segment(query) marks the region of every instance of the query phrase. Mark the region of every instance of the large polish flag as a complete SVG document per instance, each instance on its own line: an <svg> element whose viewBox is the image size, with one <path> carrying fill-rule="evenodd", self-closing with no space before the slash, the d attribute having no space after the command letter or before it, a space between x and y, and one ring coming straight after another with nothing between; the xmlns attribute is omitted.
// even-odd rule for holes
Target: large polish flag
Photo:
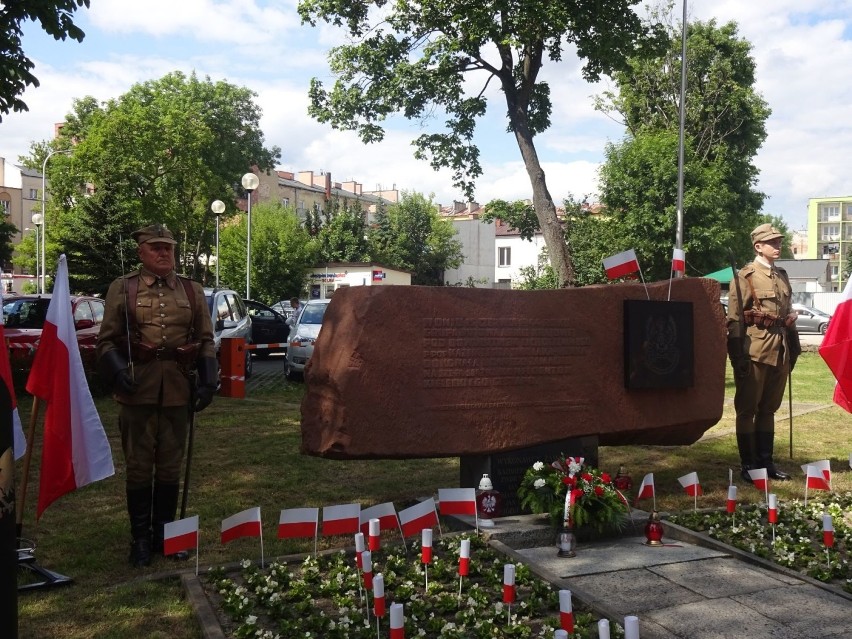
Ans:
<svg viewBox="0 0 852 639"><path fill-rule="evenodd" d="M634 249L628 250L603 259L603 265L608 279L616 279L641 270Z"/></svg>
<svg viewBox="0 0 852 639"><path fill-rule="evenodd" d="M685 252L681 249L675 248L673 249L672 266L672 272L685 273Z"/></svg>
<svg viewBox="0 0 852 639"><path fill-rule="evenodd" d="M450 488L448 489L439 489L438 493L439 501L438 507L441 515L476 515L476 496L474 488Z"/></svg>
<svg viewBox="0 0 852 639"><path fill-rule="evenodd" d="M170 555L198 547L199 518L197 514L196 516L191 517L172 522L166 523L164 527L164 546L163 555Z"/></svg>
<svg viewBox="0 0 852 639"><path fill-rule="evenodd" d="M399 512L399 519L403 537L408 537L419 533L425 529L431 529L438 524L438 517L436 512L434 499L431 497L423 501Z"/></svg>
<svg viewBox="0 0 852 639"><path fill-rule="evenodd" d="M26 441L19 414L12 376L8 350L6 346L4 327L4 316L0 313L0 378L7 388L10 397L12 408L13 448L14 460L20 459L26 452ZM0 292L0 308L3 304L2 292Z"/></svg>
<svg viewBox="0 0 852 639"><path fill-rule="evenodd" d="M387 502L381 504L375 505L360 511L360 528L362 533L366 536L368 535L370 519L379 519L379 530L390 530L399 528L399 524L395 507L392 502Z"/></svg>
<svg viewBox="0 0 852 639"><path fill-rule="evenodd" d="M703 492L698 479L697 472L692 472L679 478L678 480L689 496L699 496L703 494Z"/></svg>
<svg viewBox="0 0 852 639"><path fill-rule="evenodd" d="M222 521L221 530L221 543L224 544L239 538L248 537L261 537L261 515L259 506L247 509L229 517Z"/></svg>
<svg viewBox="0 0 852 639"><path fill-rule="evenodd" d="M842 300L835 310L834 314L819 348L819 353L833 374L837 382L834 391L834 402L848 412L852 412L852 352L852 278L845 285Z"/></svg>
<svg viewBox="0 0 852 639"><path fill-rule="evenodd" d="M319 509L315 507L313 508L301 508L285 509L281 511L279 520L278 533L278 538L294 538L315 537L317 533L319 516Z"/></svg>
<svg viewBox="0 0 852 639"><path fill-rule="evenodd" d="M60 255L54 288L41 337L26 386L26 390L46 403L39 497L37 508L37 520L52 502L66 493L114 474L111 449L88 387L81 359L71 310L67 263L65 255Z"/></svg>
<svg viewBox="0 0 852 639"><path fill-rule="evenodd" d="M322 536L328 536L353 533L359 532L361 504L355 503L349 504L329 506L323 507Z"/></svg>

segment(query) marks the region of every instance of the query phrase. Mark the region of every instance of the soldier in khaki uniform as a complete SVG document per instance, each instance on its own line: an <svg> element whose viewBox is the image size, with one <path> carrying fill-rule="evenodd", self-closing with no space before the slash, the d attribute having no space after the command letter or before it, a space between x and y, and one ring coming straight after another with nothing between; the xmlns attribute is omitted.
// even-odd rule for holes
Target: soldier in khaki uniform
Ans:
<svg viewBox="0 0 852 639"><path fill-rule="evenodd" d="M107 294L105 312L97 344L98 367L104 379L112 382L115 400L120 404L119 423L126 466L126 495L132 536L130 562L136 567L149 565L151 552L162 552L164 524L174 520L178 501L180 475L191 410L199 411L209 405L217 388L218 365L215 356L211 319L201 285L175 273L175 239L164 225L154 224L133 232L142 268L113 281ZM194 406L190 406L192 373L196 368L198 379Z"/></svg>
<svg viewBox="0 0 852 639"><path fill-rule="evenodd" d="M769 477L779 480L790 479L789 475L776 467L773 460L774 430L774 416L782 401L788 376L801 351L798 333L795 326L796 315L791 306L791 288L786 271L773 264L779 258L783 235L769 224L763 224L752 230L751 237L756 255L754 260L739 270L730 286L727 318L728 336L728 351L735 375L736 434L741 463L741 474L746 481L752 481L747 470L766 468Z"/></svg>

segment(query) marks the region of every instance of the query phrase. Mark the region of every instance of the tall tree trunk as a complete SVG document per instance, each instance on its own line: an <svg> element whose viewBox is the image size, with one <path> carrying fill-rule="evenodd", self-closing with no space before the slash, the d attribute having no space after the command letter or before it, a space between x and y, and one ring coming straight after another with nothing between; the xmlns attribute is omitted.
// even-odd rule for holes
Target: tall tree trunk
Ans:
<svg viewBox="0 0 852 639"><path fill-rule="evenodd" d="M524 123L515 122L514 132L530 181L533 194L533 205L548 251L551 264L555 271L562 287L574 287L575 275L569 249L560 223L556 214L556 209L546 184L545 175L539 161L532 137Z"/></svg>

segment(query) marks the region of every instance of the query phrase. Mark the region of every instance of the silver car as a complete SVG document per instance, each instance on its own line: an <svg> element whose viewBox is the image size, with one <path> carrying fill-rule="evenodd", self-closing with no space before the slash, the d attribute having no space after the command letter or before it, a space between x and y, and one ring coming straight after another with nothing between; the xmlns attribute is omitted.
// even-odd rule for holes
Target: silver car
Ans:
<svg viewBox="0 0 852 639"><path fill-rule="evenodd" d="M285 373L288 380L303 376L305 367L312 354L315 342L322 327L323 318L330 300L310 300L305 305L291 331L285 366Z"/></svg>
<svg viewBox="0 0 852 639"><path fill-rule="evenodd" d="M798 317L796 321L796 326L799 332L814 332L822 334L826 333L831 317L832 316L818 309L798 304L793 304L793 309L798 313Z"/></svg>

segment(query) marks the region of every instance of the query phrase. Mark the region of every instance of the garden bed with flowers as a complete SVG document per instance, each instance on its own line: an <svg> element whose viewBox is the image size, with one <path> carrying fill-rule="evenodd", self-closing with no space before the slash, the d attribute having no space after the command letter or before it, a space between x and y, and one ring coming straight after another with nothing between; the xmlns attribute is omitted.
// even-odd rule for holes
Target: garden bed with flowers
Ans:
<svg viewBox="0 0 852 639"><path fill-rule="evenodd" d="M722 511L708 513L703 511L668 516L667 520L691 530L704 533L712 538L781 566L791 569L823 582L837 586L852 594L852 567L850 553L852 542L852 493L847 492L807 500L794 500L778 504L776 523L770 525L768 507L764 504L749 508L738 509L733 513ZM825 531L827 521L834 531Z"/></svg>
<svg viewBox="0 0 852 639"><path fill-rule="evenodd" d="M403 604L405 638L497 638L552 637L560 625L559 591L534 575L525 564L515 563L515 602L504 604L504 569L508 559L476 536L447 535L434 543L431 563L422 564L420 544L409 542L407 550L400 545L381 549L372 554L373 575L382 574L387 611L393 603ZM351 552L341 551L306 557L300 564L273 563L262 569L249 560L242 561L240 571L228 573L222 568L212 568L205 577L205 589L220 618L227 637L264 639L300 637L355 639L390 636L388 614L377 623L374 611L373 593L368 591ZM598 637L597 618L576 603L573 610L574 638ZM459 578L459 556L462 539L470 539L469 575ZM613 624L612 639L623 636L621 629Z"/></svg>

